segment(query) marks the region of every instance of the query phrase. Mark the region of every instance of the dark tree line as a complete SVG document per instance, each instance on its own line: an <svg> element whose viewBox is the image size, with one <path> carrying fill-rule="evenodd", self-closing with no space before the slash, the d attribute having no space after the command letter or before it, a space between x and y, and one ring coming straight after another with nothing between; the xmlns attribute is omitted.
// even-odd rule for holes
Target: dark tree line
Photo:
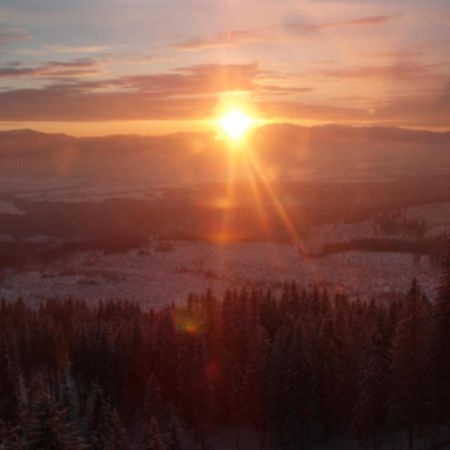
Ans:
<svg viewBox="0 0 450 450"><path fill-rule="evenodd" d="M47 264L72 253L95 250L108 254L123 252L133 249L139 248L148 243L149 239L137 234L127 236L117 235L112 237L66 241L61 243L47 242L29 242L20 240L0 242L0 268L22 268L30 265Z"/></svg>
<svg viewBox="0 0 450 450"><path fill-rule="evenodd" d="M422 255L426 256L435 267L441 266L446 257L446 249L445 244L447 239L445 234L427 239L414 240L399 238L373 238L357 239L340 242L333 242L324 244L321 248L314 256L325 256L338 253L357 250L361 251L378 252L390 252L409 253L413 255L414 261L419 260Z"/></svg>
<svg viewBox="0 0 450 450"><path fill-rule="evenodd" d="M280 293L257 290L229 290L220 300L209 291L200 296L190 295L183 306L172 305L158 311L144 311L134 304L125 302L90 305L83 301L48 301L35 310L20 301L0 303L0 449L69 450L131 449L176 450L191 448L209 449L211 430L221 426L234 435L234 448L240 448L243 430L253 429L260 448L306 449L319 439L353 436L364 449L377 448L385 433L401 436L404 448L412 448L417 437L447 429L450 424L450 262L448 257L442 276L441 287L436 299L426 299L415 280L402 300L382 303L349 301L342 295L331 296L325 291L300 289L294 284L286 284Z"/></svg>
<svg viewBox="0 0 450 450"><path fill-rule="evenodd" d="M387 235L397 235L402 234L409 237L417 239L424 239L428 227L425 219L421 218L408 218L404 211L400 210L395 210L397 211L385 212L377 215L373 220L373 228L375 232L380 232Z"/></svg>

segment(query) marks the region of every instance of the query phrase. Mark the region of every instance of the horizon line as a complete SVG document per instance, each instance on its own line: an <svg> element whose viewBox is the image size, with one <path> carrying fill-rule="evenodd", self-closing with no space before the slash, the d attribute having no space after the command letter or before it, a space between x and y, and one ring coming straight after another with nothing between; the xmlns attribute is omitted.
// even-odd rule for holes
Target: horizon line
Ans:
<svg viewBox="0 0 450 450"><path fill-rule="evenodd" d="M74 122L14 122L17 126L8 127L10 122L0 122L0 133L24 131L30 131L47 135L63 135L74 138L99 138L111 136L160 137L182 134L212 134L217 130L213 120L203 119L185 121L161 121L157 120L125 121L85 122L80 121ZM381 122L366 123L362 122L354 123L311 121L294 121L268 120L254 127L254 130L269 126L290 126L309 129L329 127L337 127L357 129L382 128L431 133L437 135L444 135L450 133L450 126L421 126L388 124ZM103 132L94 131L84 132L64 131L78 125L90 127L97 126L102 125L107 129ZM194 129L189 129L185 126L172 131L167 127L173 125L177 122L195 124ZM143 132L142 128L146 125L160 126L164 122L160 132ZM117 131L113 129L119 124L121 128L131 123L130 131ZM65 124L66 126L55 126Z"/></svg>

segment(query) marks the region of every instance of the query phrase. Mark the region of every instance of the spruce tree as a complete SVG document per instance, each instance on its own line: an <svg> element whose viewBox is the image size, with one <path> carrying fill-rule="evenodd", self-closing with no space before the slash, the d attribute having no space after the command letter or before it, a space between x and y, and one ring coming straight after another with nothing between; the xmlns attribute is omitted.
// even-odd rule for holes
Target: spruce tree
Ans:
<svg viewBox="0 0 450 450"><path fill-rule="evenodd" d="M42 392L32 403L29 410L29 414L25 429L28 444L26 449L33 450L81 450L86 449L86 446L80 437L75 425L67 419L67 411L59 405L45 392Z"/></svg>
<svg viewBox="0 0 450 450"><path fill-rule="evenodd" d="M145 450L166 450L166 446L164 444L161 434L159 424L157 419L153 415L148 422L145 434L145 439L144 446Z"/></svg>
<svg viewBox="0 0 450 450"><path fill-rule="evenodd" d="M425 328L423 300L417 281L413 280L412 284L402 308L394 337L392 357L393 381L393 393L390 408L395 414L394 419L398 425L406 425L408 433L408 448L412 448L415 426L422 423L425 409L424 389L425 385L424 379L425 367L424 363L425 355L424 342Z"/></svg>
<svg viewBox="0 0 450 450"><path fill-rule="evenodd" d="M429 380L434 419L441 423L444 422L450 422L450 239L448 242L448 254L443 265L440 284L437 298L433 306L431 324L429 347L428 351L429 355L428 368L429 366Z"/></svg>
<svg viewBox="0 0 450 450"><path fill-rule="evenodd" d="M151 417L154 416L160 419L163 413L163 401L161 389L158 380L154 374L150 374L147 380L145 388L144 399L144 412L146 420L150 420Z"/></svg>
<svg viewBox="0 0 450 450"><path fill-rule="evenodd" d="M178 428L176 423L173 419L169 429L169 434L167 438L167 450L182 450L183 448L180 441L180 437L178 432Z"/></svg>
<svg viewBox="0 0 450 450"><path fill-rule="evenodd" d="M19 374L16 366L11 354L10 347L7 343L6 337L0 338L0 420L3 420L7 427L16 425L19 423L21 411L21 403L19 391Z"/></svg>
<svg viewBox="0 0 450 450"><path fill-rule="evenodd" d="M104 394L100 387L95 386L92 391L88 399L86 406L86 423L89 436L89 450L126 450L130 448L128 438L125 430L122 425L117 412L111 405L108 399L106 399Z"/></svg>
<svg viewBox="0 0 450 450"><path fill-rule="evenodd" d="M386 399L385 387L387 378L388 361L388 357L382 344L382 340L378 329L374 329L366 351L364 353L363 367L360 376L357 399L353 411L353 415L352 424L359 441L368 448L376 448L376 433L381 429L385 415Z"/></svg>
<svg viewBox="0 0 450 450"><path fill-rule="evenodd" d="M18 426L14 427L7 427L5 423L0 420L0 450L25 450L25 448L21 434L21 430Z"/></svg>

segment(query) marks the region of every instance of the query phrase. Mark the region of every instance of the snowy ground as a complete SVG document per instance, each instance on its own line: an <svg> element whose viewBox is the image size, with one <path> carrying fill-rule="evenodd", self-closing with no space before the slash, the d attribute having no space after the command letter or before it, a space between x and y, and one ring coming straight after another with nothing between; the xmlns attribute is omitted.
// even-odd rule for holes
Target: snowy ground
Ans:
<svg viewBox="0 0 450 450"><path fill-rule="evenodd" d="M361 222L348 224L344 223L332 224L320 228L317 233L308 240L308 243L313 250L319 250L324 244L371 238L396 237L402 236L388 236L381 233L374 233L372 218ZM426 237L438 236L450 231L450 202L444 202L442 203L435 203L406 208L402 209L407 219L425 219L427 226Z"/></svg>
<svg viewBox="0 0 450 450"><path fill-rule="evenodd" d="M438 272L424 256L417 265L410 254L390 253L348 252L320 258L305 258L300 256L294 246L286 244L252 243L216 244L204 242L175 242L173 251L157 251L154 243L143 249L111 255L102 255L92 252L72 255L45 267L36 267L23 272L0 272L0 298L14 298L19 297L37 300L43 298L72 296L92 300L126 298L150 306L158 307L168 302L184 300L188 292L199 292L209 287L220 293L227 287L251 286L276 287L285 281L294 280L304 286L314 282L326 286L332 291L342 291L354 298L383 297L391 293L402 292L407 288L412 278L416 277L429 297L434 297L439 276ZM110 197L125 196L155 198L162 194L161 188L137 187L127 190L119 184L110 187L109 192L92 186L77 187L68 185L57 190L48 184L33 192L24 186L21 194L26 197L32 195L34 200L50 197L67 202L81 200L94 201ZM306 243L308 248L316 251L325 244L375 237L371 219L353 224L337 223L320 228ZM407 217L426 218L429 236L450 232L450 203L435 203L405 209ZM12 202L0 200L0 210L13 214L22 214L21 210ZM30 236L23 241L45 241L46 236ZM0 235L0 241L12 240L12 236Z"/></svg>
<svg viewBox="0 0 450 450"><path fill-rule="evenodd" d="M85 298L94 301L101 299L129 299L150 307L157 307L172 301L183 301L188 292L200 292L208 288L221 293L226 287L250 286L277 287L286 280L294 280L303 286L315 282L334 291L345 292L354 298L382 297L389 293L404 292L415 275L428 295L433 296L438 282L438 272L424 257L419 264L414 264L411 255L395 253L348 252L327 257L307 259L301 257L293 246L284 244L253 243L220 245L202 242L175 242L172 251L157 251L153 245L137 250L110 255L103 255L93 252L86 252L64 258L44 268L18 273L4 274L0 284L0 297L7 298L21 297L32 300L59 297Z"/></svg>
<svg viewBox="0 0 450 450"><path fill-rule="evenodd" d="M25 212L20 209L13 203L2 200L0 200L0 213L19 215L25 214Z"/></svg>
<svg viewBox="0 0 450 450"><path fill-rule="evenodd" d="M11 179L3 178L0 182L0 193L13 193L13 196L18 199L24 199L35 202L46 201L71 203L76 202L100 202L107 199L130 199L153 200L161 197L164 188L154 183L146 182L134 182L115 180L106 183L102 182L94 183L83 180L76 181L72 180L61 181L58 179L25 179L19 183L17 179ZM0 212L15 213L5 209L7 203L0 200ZM14 206L12 202L8 202L9 206Z"/></svg>

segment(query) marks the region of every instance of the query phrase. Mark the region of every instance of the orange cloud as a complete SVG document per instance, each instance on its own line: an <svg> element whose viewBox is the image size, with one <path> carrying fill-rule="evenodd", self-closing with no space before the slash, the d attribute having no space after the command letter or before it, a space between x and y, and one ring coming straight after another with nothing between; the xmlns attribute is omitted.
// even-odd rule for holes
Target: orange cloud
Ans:
<svg viewBox="0 0 450 450"><path fill-rule="evenodd" d="M79 60L65 63L48 63L36 69L12 65L8 68L0 69L0 76L20 77L29 76L49 77L54 83L41 88L4 90L0 92L0 121L79 121L150 120L185 120L208 119L214 115L221 93L232 91L248 91L256 108L266 118L285 118L296 121L321 121L342 123L371 122L387 122L402 124L445 126L450 118L450 97L447 87L440 95L409 97L395 93L380 105L374 100L367 99L363 108L359 102L350 103L344 107L322 101L309 102L301 94L310 92L312 88L299 86L295 80L290 80L291 86L279 85L273 73L261 70L257 63L243 64L206 64L180 67L169 73L132 75L96 80L71 77L72 71L95 70L100 62L93 60ZM388 66L366 66L322 72L325 77L379 77L389 75L403 79L408 76L414 79L428 76L429 67L411 63L392 68Z"/></svg>
<svg viewBox="0 0 450 450"><path fill-rule="evenodd" d="M198 120L211 118L215 111L216 98L179 98L157 97L146 92L81 93L70 87L61 85L42 89L31 89L0 92L0 121L82 121L143 120ZM450 116L450 95L448 91L437 98L431 99L421 97L392 101L386 106L370 109L358 107L341 107L324 104L310 104L299 101L269 101L263 100L255 101L255 106L266 118L284 118L289 121L316 121L340 123L385 123L406 126L435 126L448 127Z"/></svg>
<svg viewBox="0 0 450 450"><path fill-rule="evenodd" d="M256 89L255 81L260 73L257 63L251 63L249 64L230 64L226 65L218 64L211 64L188 66L179 68L173 73L126 76L118 79L114 82L118 87L137 90L150 93L161 96L194 95L214 93L229 91L244 91Z"/></svg>

